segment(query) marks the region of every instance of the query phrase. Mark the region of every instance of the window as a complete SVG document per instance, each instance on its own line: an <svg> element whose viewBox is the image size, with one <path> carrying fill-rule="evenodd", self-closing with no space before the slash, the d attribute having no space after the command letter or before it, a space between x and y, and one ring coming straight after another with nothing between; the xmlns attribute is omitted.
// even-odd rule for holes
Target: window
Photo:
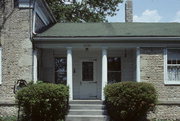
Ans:
<svg viewBox="0 0 180 121"><path fill-rule="evenodd" d="M14 7L18 7L18 0L14 0Z"/></svg>
<svg viewBox="0 0 180 121"><path fill-rule="evenodd" d="M64 0L64 2L75 2L75 0Z"/></svg>
<svg viewBox="0 0 180 121"><path fill-rule="evenodd" d="M14 0L14 7L25 8L33 8L33 0Z"/></svg>
<svg viewBox="0 0 180 121"><path fill-rule="evenodd" d="M76 1L72 0L63 0L63 1L66 5L71 4Z"/></svg>
<svg viewBox="0 0 180 121"><path fill-rule="evenodd" d="M93 81L93 76L94 78L93 71L93 62L82 62L82 81Z"/></svg>
<svg viewBox="0 0 180 121"><path fill-rule="evenodd" d="M166 60L167 66L166 83L169 84L180 84L180 49L167 49L167 56Z"/></svg>
<svg viewBox="0 0 180 121"><path fill-rule="evenodd" d="M120 57L109 57L108 60L108 83L114 83L122 81L121 80L121 61Z"/></svg>
<svg viewBox="0 0 180 121"><path fill-rule="evenodd" d="M57 57L59 58L55 58L55 83L58 84L65 84L66 86L67 80L67 61L66 57Z"/></svg>

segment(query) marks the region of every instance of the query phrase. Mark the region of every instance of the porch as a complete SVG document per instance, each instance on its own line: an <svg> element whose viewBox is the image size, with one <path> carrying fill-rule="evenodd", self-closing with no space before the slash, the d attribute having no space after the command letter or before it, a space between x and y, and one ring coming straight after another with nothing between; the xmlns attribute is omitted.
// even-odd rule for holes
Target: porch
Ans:
<svg viewBox="0 0 180 121"><path fill-rule="evenodd" d="M42 47L42 46L34 50L34 80L41 80L45 82L55 83L59 84L59 83L68 85L70 93L70 100L82 99L99 100L104 100L103 89L107 83L111 83L123 81L135 81L139 79L137 77L138 73L138 62L139 54L138 56L139 48L109 47L94 47L90 46L76 47L70 46L72 47L53 47L55 48L47 47Z"/></svg>

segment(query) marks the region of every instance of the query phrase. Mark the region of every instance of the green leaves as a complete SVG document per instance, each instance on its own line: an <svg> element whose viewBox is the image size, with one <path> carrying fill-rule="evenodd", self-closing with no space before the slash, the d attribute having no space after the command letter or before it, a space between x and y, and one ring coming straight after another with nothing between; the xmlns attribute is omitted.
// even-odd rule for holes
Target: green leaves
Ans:
<svg viewBox="0 0 180 121"><path fill-rule="evenodd" d="M67 112L68 108L68 100L69 94L68 87L64 85L48 84L44 83L40 83L38 84L34 84L24 88L17 93L16 98L19 106L23 107L24 119L31 119L32 121L36 121L40 120L45 121L55 121L59 119L63 119Z"/></svg>
<svg viewBox="0 0 180 121"><path fill-rule="evenodd" d="M106 17L107 16L112 16L116 15L115 12L118 11L118 4L123 2L123 0L84 0L80 3L74 3L69 5L65 5L61 0L47 0L47 2L52 10L54 14L54 15L58 21L59 22L107 22Z"/></svg>
<svg viewBox="0 0 180 121"><path fill-rule="evenodd" d="M106 86L104 90L106 100L106 104L108 109L108 111L112 119L116 120L129 121L136 121L146 114L146 113L154 108L157 100L157 96L156 91L153 85L148 83L129 82L119 82L121 83L117 83L111 84Z"/></svg>

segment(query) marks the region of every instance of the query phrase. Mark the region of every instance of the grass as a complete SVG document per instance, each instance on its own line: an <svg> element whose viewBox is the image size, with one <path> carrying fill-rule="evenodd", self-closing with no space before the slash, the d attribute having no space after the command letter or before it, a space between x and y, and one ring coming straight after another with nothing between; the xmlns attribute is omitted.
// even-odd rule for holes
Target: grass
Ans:
<svg viewBox="0 0 180 121"><path fill-rule="evenodd" d="M15 116L9 116L5 117L0 117L0 121L17 121L17 117Z"/></svg>
<svg viewBox="0 0 180 121"><path fill-rule="evenodd" d="M175 120L163 119L153 119L149 121L180 121L180 120Z"/></svg>
<svg viewBox="0 0 180 121"><path fill-rule="evenodd" d="M0 121L17 121L17 117L15 116L8 116L4 117L0 117ZM57 120L60 121L65 121L63 120Z"/></svg>

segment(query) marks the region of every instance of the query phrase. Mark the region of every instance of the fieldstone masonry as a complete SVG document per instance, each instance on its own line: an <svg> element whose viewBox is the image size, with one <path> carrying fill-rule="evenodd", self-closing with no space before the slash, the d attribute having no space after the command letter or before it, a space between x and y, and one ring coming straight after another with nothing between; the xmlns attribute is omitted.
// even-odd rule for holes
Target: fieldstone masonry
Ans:
<svg viewBox="0 0 180 121"><path fill-rule="evenodd" d="M2 26L3 20L3 8L2 4L3 4L1 0L0 3L0 31Z"/></svg>
<svg viewBox="0 0 180 121"><path fill-rule="evenodd" d="M17 116L18 114L17 115L18 110L17 106L7 105L1 105L0 108L0 113L1 111L0 116L10 116L14 115Z"/></svg>
<svg viewBox="0 0 180 121"><path fill-rule="evenodd" d="M150 114L149 113L149 118L168 119L180 119L180 105L176 102L180 102L180 86L169 86L164 84L164 48L141 48L140 51L141 55L140 56L140 77L142 82L147 82L151 83L155 86L158 93L158 96L159 104L156 108L155 112Z"/></svg>
<svg viewBox="0 0 180 121"><path fill-rule="evenodd" d="M16 109L14 106L15 101L14 100L14 96L13 89L15 82L16 81L20 79L24 79L28 81L32 81L32 44L30 39L31 27L31 16L30 14L31 10L29 10L25 9L21 10L17 8L13 8L13 2L10 0L6 0L5 13L4 13L6 17L6 21L4 21L4 25L1 31L1 37L0 35L2 50L2 83L0 86L0 116L3 115L12 115L13 113L17 113Z"/></svg>

